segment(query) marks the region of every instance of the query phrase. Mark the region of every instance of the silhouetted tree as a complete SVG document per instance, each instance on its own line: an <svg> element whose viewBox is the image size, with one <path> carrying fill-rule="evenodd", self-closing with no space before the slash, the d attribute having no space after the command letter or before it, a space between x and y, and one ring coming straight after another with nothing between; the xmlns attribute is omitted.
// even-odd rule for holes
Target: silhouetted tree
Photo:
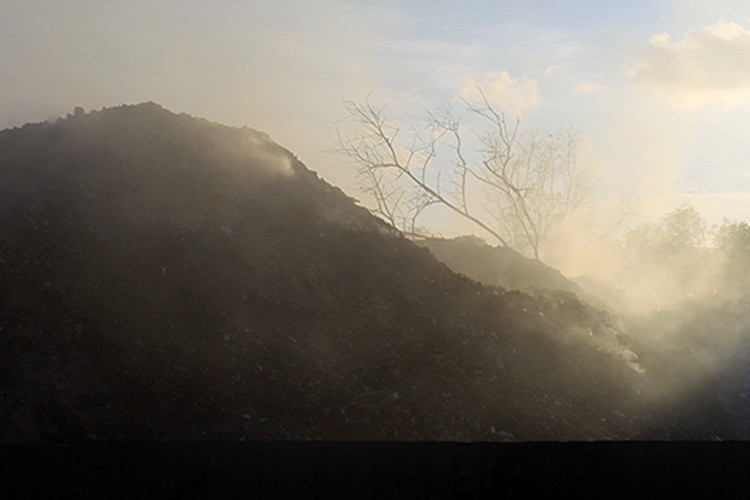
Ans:
<svg viewBox="0 0 750 500"><path fill-rule="evenodd" d="M630 231L624 235L623 242L627 248L649 254L653 257L661 258L696 250L706 244L707 234L706 223L696 209L690 205L684 204L667 214L658 224L644 224Z"/></svg>
<svg viewBox="0 0 750 500"><path fill-rule="evenodd" d="M707 229L706 224L696 209L692 206L687 204L683 204L665 217L662 224L667 245L677 250L702 247L706 240L706 233Z"/></svg>
<svg viewBox="0 0 750 500"><path fill-rule="evenodd" d="M346 157L357 167L364 191L372 195L376 204L374 212L407 234L414 236L417 220L425 209L433 205L442 205L488 233L501 245L532 254L538 260L540 244L550 228L578 209L591 193L591 183L579 169L576 135L569 129L555 135L544 136L532 133L519 134L519 118L509 124L502 112L497 111L480 89L481 100L477 103L464 102L469 112L486 124L486 129L474 132L482 145L473 155L468 153L460 120L450 109L428 113L426 126L422 132L414 132L409 141L404 142L399 129L389 123L384 115L384 107L376 107L367 102L360 104L348 101L344 104L350 119L356 124L356 131L350 136L338 136L339 153ZM477 211L471 197L470 182L483 187L487 196L482 211ZM438 149L445 146L452 152L443 163L437 163Z"/></svg>
<svg viewBox="0 0 750 500"><path fill-rule="evenodd" d="M747 278L750 268L750 225L746 222L732 222L725 220L722 225L714 228L713 233L713 242L716 250L722 254L724 271L723 283L729 293L747 293L750 289Z"/></svg>

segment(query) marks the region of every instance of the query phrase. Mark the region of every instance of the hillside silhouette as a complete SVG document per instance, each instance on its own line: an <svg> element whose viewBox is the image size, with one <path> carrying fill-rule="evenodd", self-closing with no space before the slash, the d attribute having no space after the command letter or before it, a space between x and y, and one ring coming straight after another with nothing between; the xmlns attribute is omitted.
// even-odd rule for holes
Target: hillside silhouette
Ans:
<svg viewBox="0 0 750 500"><path fill-rule="evenodd" d="M251 129L226 127L146 103L71 115L54 123L31 124L0 132L0 303L1 441L31 441L233 439L484 440L707 438L721 432L723 415L706 388L702 411L687 416L661 404L649 375L666 360L652 353L646 363L610 323L610 315L578 300L572 291L537 296L483 284L455 272L325 182L265 134Z"/></svg>
<svg viewBox="0 0 750 500"><path fill-rule="evenodd" d="M511 290L518 290L534 294L548 290L556 290L570 292L599 306L605 307L597 297L588 294L579 285L563 276L561 272L536 259L526 258L510 247L490 246L478 237L466 236L451 239L433 238L424 238L415 242L419 245L428 248L434 255L456 272L491 286L497 286Z"/></svg>

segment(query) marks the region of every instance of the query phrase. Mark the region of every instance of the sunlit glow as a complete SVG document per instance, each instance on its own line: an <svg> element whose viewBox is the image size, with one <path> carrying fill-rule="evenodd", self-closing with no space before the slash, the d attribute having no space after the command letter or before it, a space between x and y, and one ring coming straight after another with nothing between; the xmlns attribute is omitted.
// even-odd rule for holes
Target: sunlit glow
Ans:
<svg viewBox="0 0 750 500"><path fill-rule="evenodd" d="M548 2L480 2L471 16L458 3L326 2L260 0L252 2L106 2L41 0L36 2L10 2L0 7L0 129L47 120L52 123L78 105L88 110L152 100L170 109L237 127L239 140L216 145L223 164L236 172L257 167L275 181L294 179L298 160L274 144L280 143L320 176L372 209L379 200L359 171L335 152L335 137L357 133L342 104L350 100L386 106L389 154L409 170L393 173L380 164L372 177L390 184L392 197L419 203L425 199L408 195L409 174L438 183L433 195L464 189L464 218L436 202L426 203L411 236L478 235L493 246L493 228L478 228L474 217L488 216L492 200L476 172L499 157L481 156L486 143L473 126L483 119L469 113L455 115L464 135L461 156L451 135L426 124L428 113L463 108L482 96L499 111L496 128L518 124L518 138L552 138L561 130L571 130L578 140L573 151L590 196L570 213L554 216L539 243L539 260L559 270L588 294L580 300L623 321L616 334L591 341L642 375L650 370L639 354L686 349L705 366L720 371L732 356L729 352L750 334L750 319L739 312L750 293L737 279L747 248L728 250L716 242L732 222L750 220L750 149L745 131L750 130L750 20L733 2L648 2L640 12L593 10L572 15ZM667 237L670 214L695 215L702 219L689 228L701 239L677 245ZM654 392L666 400L687 394L705 379L654 384ZM336 209L326 216L341 227L362 222ZM522 291L541 301L543 285L529 281ZM469 167L460 186L455 174L465 159ZM508 156L514 160L524 153L514 148ZM524 183L516 192L535 189ZM525 258L536 257L523 247Z"/></svg>

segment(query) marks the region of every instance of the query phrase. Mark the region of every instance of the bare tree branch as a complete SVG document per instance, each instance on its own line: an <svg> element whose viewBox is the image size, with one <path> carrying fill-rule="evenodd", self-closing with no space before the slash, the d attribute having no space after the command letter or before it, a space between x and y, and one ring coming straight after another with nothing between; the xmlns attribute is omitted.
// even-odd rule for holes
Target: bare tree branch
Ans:
<svg viewBox="0 0 750 500"><path fill-rule="evenodd" d="M468 208L454 202L441 193L440 183L430 184L427 178L427 171L436 155L435 151L436 137L427 142L426 152L419 173L415 173L400 160L394 142L398 134L398 128L389 135L386 130L385 120L382 114L383 108L378 109L366 102L364 106L348 101L344 106L357 123L363 126L362 135L353 139L339 137L339 152L351 158L362 172L383 168L396 169L409 179L419 189L431 197L430 205L438 203L450 209L489 233L503 246L508 246L504 238L491 227L468 211ZM415 219L427 206L423 206L416 214ZM408 156L414 153L413 149Z"/></svg>
<svg viewBox="0 0 750 500"><path fill-rule="evenodd" d="M415 131L405 147L399 129L388 124L384 115L385 107L374 107L368 100L361 105L347 100L343 105L358 129L352 137L338 136L338 152L349 159L357 167L364 184L364 189L375 198L376 213L405 233L416 235L417 221L427 208L436 205L444 206L488 233L502 246L511 246L520 251L528 251L539 260L540 245L550 228L578 209L590 193L587 182L578 169L577 137L570 128L554 136L541 136L531 133L520 134L520 119L509 124L503 114L494 107L483 91L479 88L479 103L464 102L469 113L478 117L488 125L488 130L475 135L481 146L474 151L476 159L467 152L460 118L454 116L449 104L446 110L427 113L427 135ZM483 205L486 214L473 212L471 185L475 184L485 190L487 199ZM451 170L442 169L437 163L438 151L442 155L448 148ZM447 174L449 190L443 191L442 178Z"/></svg>

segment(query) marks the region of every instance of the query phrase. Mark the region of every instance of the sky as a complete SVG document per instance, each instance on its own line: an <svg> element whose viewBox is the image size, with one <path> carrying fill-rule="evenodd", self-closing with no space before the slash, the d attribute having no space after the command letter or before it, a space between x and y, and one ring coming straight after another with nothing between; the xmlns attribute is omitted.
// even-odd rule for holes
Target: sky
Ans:
<svg viewBox="0 0 750 500"><path fill-rule="evenodd" d="M750 5L745 1L634 1L628 2L515 0L466 2L442 1L341 0L165 1L1 0L0 5L0 129L65 115L78 105L88 110L152 100L175 112L183 112L233 126L247 126L269 133L273 139L296 154L307 166L354 197L362 199L352 167L333 152L336 129L346 128L343 100L388 104L388 115L400 123L417 123L427 110L458 102L480 86L507 115L520 117L523 128L550 134L570 124L586 145L600 172L599 194L606 200L628 195L637 200L642 219L656 219L682 203L692 203L711 224L724 218L750 221Z"/></svg>

